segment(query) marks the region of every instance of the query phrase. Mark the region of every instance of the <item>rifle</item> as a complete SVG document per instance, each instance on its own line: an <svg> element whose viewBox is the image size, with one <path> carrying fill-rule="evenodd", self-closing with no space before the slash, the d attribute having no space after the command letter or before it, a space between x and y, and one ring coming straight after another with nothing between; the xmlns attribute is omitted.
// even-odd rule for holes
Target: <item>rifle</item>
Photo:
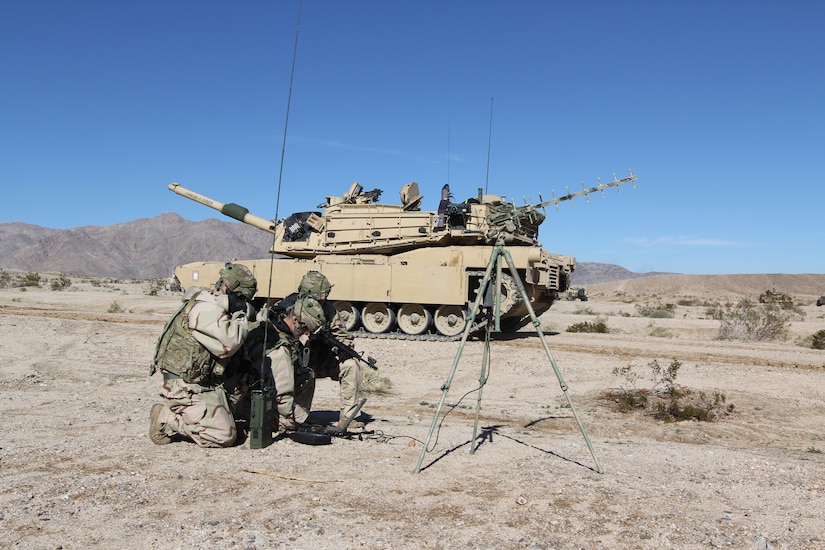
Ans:
<svg viewBox="0 0 825 550"><path fill-rule="evenodd" d="M312 340L317 340L332 348L336 349L339 355L342 355L346 358L352 358L367 364L371 369L378 370L376 366L377 362L373 357L369 356L364 357L363 352L359 353L355 349L339 340L321 327L311 334Z"/></svg>

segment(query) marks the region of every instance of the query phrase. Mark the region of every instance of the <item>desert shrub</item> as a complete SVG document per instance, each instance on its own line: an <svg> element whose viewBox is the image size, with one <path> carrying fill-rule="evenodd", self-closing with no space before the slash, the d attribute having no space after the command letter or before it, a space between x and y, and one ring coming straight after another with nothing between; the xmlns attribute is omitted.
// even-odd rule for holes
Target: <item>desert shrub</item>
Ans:
<svg viewBox="0 0 825 550"><path fill-rule="evenodd" d="M147 294L151 296L157 296L159 291L164 288L164 279L154 279L148 281Z"/></svg>
<svg viewBox="0 0 825 550"><path fill-rule="evenodd" d="M15 279L14 286L25 287L38 287L43 279L42 279L38 273L34 272L28 272L21 276L17 276Z"/></svg>
<svg viewBox="0 0 825 550"><path fill-rule="evenodd" d="M388 377L380 375L378 371L371 369L365 369L361 386L359 388L360 392L376 395L385 395L391 393L392 383Z"/></svg>
<svg viewBox="0 0 825 550"><path fill-rule="evenodd" d="M124 313L125 311L124 309L117 301L113 301L110 305L107 311L109 313Z"/></svg>
<svg viewBox="0 0 825 550"><path fill-rule="evenodd" d="M695 298L684 298L686 299L681 299L677 301L677 305L682 306L696 306L701 305L701 301L699 299Z"/></svg>
<svg viewBox="0 0 825 550"><path fill-rule="evenodd" d="M543 333L548 334L555 333L557 327L556 323L551 322L542 326L541 329Z"/></svg>
<svg viewBox="0 0 825 550"><path fill-rule="evenodd" d="M652 305L646 304L642 305L637 303L636 308L640 316L652 318L674 318L676 305L671 303L665 304L658 303Z"/></svg>
<svg viewBox="0 0 825 550"><path fill-rule="evenodd" d="M12 282L13 278L6 270L0 269L0 288L6 288L12 286Z"/></svg>
<svg viewBox="0 0 825 550"><path fill-rule="evenodd" d="M696 403L681 403L679 398L671 399L669 403L665 401L660 401L656 403L653 413L654 418L668 422L673 422L689 420L712 421L716 419L719 412L724 408L726 401L726 395L720 392L714 392L712 400L705 392L699 392ZM693 395L692 391L683 392L680 397ZM733 411L733 404L727 407L728 412Z"/></svg>
<svg viewBox="0 0 825 550"><path fill-rule="evenodd" d="M573 324L566 329L567 332L578 333L610 333L605 320L601 318L597 318L594 322L587 321Z"/></svg>
<svg viewBox="0 0 825 550"><path fill-rule="evenodd" d="M811 338L811 348L821 350L825 349L825 328L813 334Z"/></svg>
<svg viewBox="0 0 825 550"><path fill-rule="evenodd" d="M574 314L593 315L593 313L592 308L588 307L578 306L574 312L573 311Z"/></svg>
<svg viewBox="0 0 825 550"><path fill-rule="evenodd" d="M652 375L652 379L654 383L652 391L666 394L672 397L681 397L679 390L675 383L678 371L681 367L681 363L674 358L667 367L663 367L657 362L659 361L655 359L646 365L650 368Z"/></svg>
<svg viewBox="0 0 825 550"><path fill-rule="evenodd" d="M624 382L620 384L619 390L614 392L609 392L608 396L614 399L620 411L627 412L635 408L643 408L646 406L649 392L648 390L638 388L636 383L640 377L634 369L634 366L631 364L624 367L617 367L613 369L612 373L623 378Z"/></svg>
<svg viewBox="0 0 825 550"><path fill-rule="evenodd" d="M60 291L64 290L72 285L71 279L62 274L57 277L52 279L50 282L50 287L52 291Z"/></svg>
<svg viewBox="0 0 825 550"><path fill-rule="evenodd" d="M771 303L759 304L747 298L743 298L736 305L729 302L723 305L718 304L710 307L708 313L710 317L717 320L721 323L717 338L751 341L772 340L784 340L788 338L792 311Z"/></svg>
<svg viewBox="0 0 825 550"><path fill-rule="evenodd" d="M675 314L674 311L663 309L652 310L648 316L648 317L653 318L673 318Z"/></svg>
<svg viewBox="0 0 825 550"><path fill-rule="evenodd" d="M673 333L663 327L652 327L650 334L650 336L655 337L669 338L673 338Z"/></svg>
<svg viewBox="0 0 825 550"><path fill-rule="evenodd" d="M613 374L622 378L619 389L605 393L604 397L613 402L620 412L629 412L633 410L641 410L657 419L668 422L689 420L714 421L723 410L729 413L735 409L733 405L726 405L726 397L724 393L716 392L710 397L704 392L696 392L675 382L682 363L675 359L665 368L655 359L646 365L649 370L652 384L649 388L640 388L638 382L644 377L637 372L635 365L631 364L613 369Z"/></svg>
<svg viewBox="0 0 825 550"><path fill-rule="evenodd" d="M88 282L90 283L92 287L101 287L102 284L100 280L96 279L92 279Z"/></svg>

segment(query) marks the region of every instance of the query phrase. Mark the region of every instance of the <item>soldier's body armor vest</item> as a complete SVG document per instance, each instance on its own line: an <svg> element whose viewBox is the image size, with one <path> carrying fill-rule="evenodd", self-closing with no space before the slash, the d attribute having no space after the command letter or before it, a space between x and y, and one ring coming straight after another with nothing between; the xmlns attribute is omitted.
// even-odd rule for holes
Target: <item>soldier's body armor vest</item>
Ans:
<svg viewBox="0 0 825 550"><path fill-rule="evenodd" d="M289 336L290 330L284 322L280 319L274 323L270 322L267 328L263 322L251 323L249 334L245 343L248 354L253 357L260 357L263 353L263 341L266 337L266 355L275 349L283 347L287 350L293 363L297 361L299 352L297 343Z"/></svg>
<svg viewBox="0 0 825 550"><path fill-rule="evenodd" d="M223 374L224 365L195 339L189 326L188 317L195 303L196 294L181 306L167 323L157 343L150 374L158 370L179 376L187 383L207 386L215 384L215 379Z"/></svg>
<svg viewBox="0 0 825 550"><path fill-rule="evenodd" d="M302 357L305 348L291 336L291 331L281 318L274 322L269 322L268 327L262 322L256 323L250 331L245 344L247 352L254 362L259 362L263 352L263 341L266 336L266 355L277 349L282 348L288 353L290 362L295 366L295 384L296 392L314 379L314 373L307 365L309 356Z"/></svg>

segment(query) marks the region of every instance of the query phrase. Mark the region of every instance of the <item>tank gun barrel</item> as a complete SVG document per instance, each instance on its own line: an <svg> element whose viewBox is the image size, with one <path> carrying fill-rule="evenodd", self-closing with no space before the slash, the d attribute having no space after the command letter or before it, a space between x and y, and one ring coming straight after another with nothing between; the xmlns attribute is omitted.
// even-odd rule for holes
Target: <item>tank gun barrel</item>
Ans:
<svg viewBox="0 0 825 550"><path fill-rule="evenodd" d="M244 207L234 203L222 203L195 192L187 189L174 182L168 185L169 190L177 194L214 209L229 217L268 232L273 233L276 225L274 222L252 214Z"/></svg>

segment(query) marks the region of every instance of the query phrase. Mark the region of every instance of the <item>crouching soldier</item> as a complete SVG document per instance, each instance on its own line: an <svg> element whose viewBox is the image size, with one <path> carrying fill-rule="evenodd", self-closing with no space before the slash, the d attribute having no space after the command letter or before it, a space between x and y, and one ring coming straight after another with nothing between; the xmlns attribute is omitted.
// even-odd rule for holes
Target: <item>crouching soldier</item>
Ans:
<svg viewBox="0 0 825 550"><path fill-rule="evenodd" d="M310 413L315 384L314 375L308 364L309 358L309 349L301 345L300 338L319 329L323 323L323 313L320 304L311 298L307 297L298 299L282 308L269 310L262 316L269 321L263 321L251 332L246 346L248 355L253 359L253 363L260 364L260 358L265 344L267 352L262 368L264 372L270 372L274 383L280 430L295 430L305 423Z"/></svg>
<svg viewBox="0 0 825 550"><path fill-rule="evenodd" d="M359 390L363 380L362 363L356 359L339 356L336 349L322 339L313 337L311 333L306 345L310 348L310 366L315 374L315 379L328 378L339 382L340 412L338 426L342 426L358 410ZM352 347L354 338L344 327L335 306L327 300L332 287L327 277L317 271L308 271L300 282L297 295L310 297L320 304L323 310L322 329L347 346ZM350 428L360 428L365 425L353 418L349 425Z"/></svg>
<svg viewBox="0 0 825 550"><path fill-rule="evenodd" d="M224 387L224 377L231 358L242 346L249 332L249 320L255 318L255 311L250 302L257 290L257 282L250 270L243 265L227 263L220 271L220 277L213 290L194 288L186 293L183 304L167 323L158 341L150 374L159 369L164 375L159 392L165 403L154 405L151 410L149 436L152 442L159 445L172 442L174 437L190 440L203 447L228 447L235 443L237 435L235 423Z"/></svg>

